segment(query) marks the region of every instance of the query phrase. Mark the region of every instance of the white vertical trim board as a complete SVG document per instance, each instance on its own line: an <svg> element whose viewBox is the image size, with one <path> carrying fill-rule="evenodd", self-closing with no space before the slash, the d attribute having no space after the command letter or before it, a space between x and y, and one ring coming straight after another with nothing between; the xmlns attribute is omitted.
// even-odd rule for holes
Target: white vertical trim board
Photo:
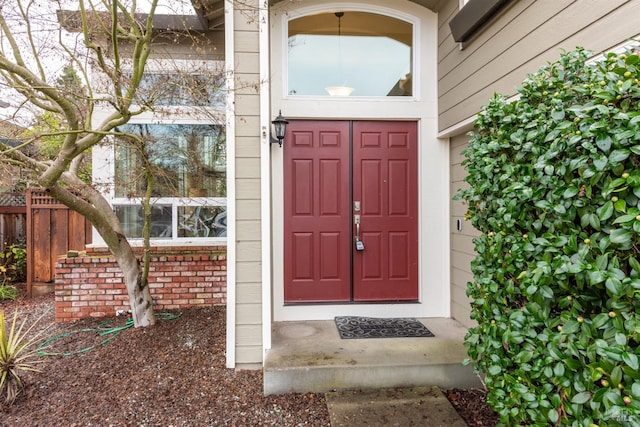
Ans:
<svg viewBox="0 0 640 427"><path fill-rule="evenodd" d="M271 147L270 138L271 118L270 101L270 54L269 7L266 1L265 6L259 8L259 55L261 88L260 93L260 103L261 145L260 149L261 207L261 231L262 305L262 330L263 362L265 358L265 352L271 348L271 278L272 252L271 229L271 212L272 206L270 192L271 178L271 150L281 149L277 147Z"/></svg>
<svg viewBox="0 0 640 427"><path fill-rule="evenodd" d="M235 348L236 344L236 230L237 226L236 220L235 181L236 177L235 168L235 125L234 66L235 51L234 34L234 0L225 0L225 62L227 93L227 116L226 120L227 126L226 132L227 148L227 216L229 225L227 229L227 270L226 337L226 368L235 368L236 360Z"/></svg>

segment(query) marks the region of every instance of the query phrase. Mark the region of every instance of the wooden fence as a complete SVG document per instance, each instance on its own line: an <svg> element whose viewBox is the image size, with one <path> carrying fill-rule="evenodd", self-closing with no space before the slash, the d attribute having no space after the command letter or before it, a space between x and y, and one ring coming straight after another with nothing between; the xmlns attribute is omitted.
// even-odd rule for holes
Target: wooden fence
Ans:
<svg viewBox="0 0 640 427"><path fill-rule="evenodd" d="M70 250L84 250L87 243L91 243L92 235L91 225L83 216L59 203L43 191L31 189L26 193L27 229L26 237L27 247L27 293L32 296L40 295L54 291L55 266L59 256L66 254Z"/></svg>

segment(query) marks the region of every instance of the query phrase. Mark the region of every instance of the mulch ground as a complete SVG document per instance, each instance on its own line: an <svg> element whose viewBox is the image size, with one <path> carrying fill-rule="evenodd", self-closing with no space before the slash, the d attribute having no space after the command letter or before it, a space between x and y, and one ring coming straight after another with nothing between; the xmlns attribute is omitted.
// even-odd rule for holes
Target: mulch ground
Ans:
<svg viewBox="0 0 640 427"><path fill-rule="evenodd" d="M238 371L225 368L225 307L197 308L162 314L154 327L136 329L128 326L128 318L92 319L62 324L54 324L53 296L30 299L20 297L16 302L0 301L0 308L10 318L17 307L20 311L20 318L29 321L41 316L39 328L47 327L48 346L43 349L41 372L25 374L26 388L13 405L0 405L0 426L218 426L330 426L324 393L302 393L267 396L262 395L262 371ZM446 390L445 394L470 426L495 426L498 417L485 405L483 390Z"/></svg>

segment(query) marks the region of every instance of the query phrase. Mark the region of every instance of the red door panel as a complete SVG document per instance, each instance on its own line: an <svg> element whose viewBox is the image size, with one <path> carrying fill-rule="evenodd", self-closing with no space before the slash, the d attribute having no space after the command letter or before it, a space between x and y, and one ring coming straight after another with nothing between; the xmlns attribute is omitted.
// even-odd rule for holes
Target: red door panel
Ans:
<svg viewBox="0 0 640 427"><path fill-rule="evenodd" d="M292 121L287 128L286 145L284 149L284 234L285 278L284 294L285 302L350 301L350 249L351 245L349 177L349 122Z"/></svg>
<svg viewBox="0 0 640 427"><path fill-rule="evenodd" d="M417 124L412 122L353 122L353 199L361 202L361 236L365 249L361 251L354 251L353 284L353 301L402 301L418 299L418 279L417 162Z"/></svg>
<svg viewBox="0 0 640 427"><path fill-rule="evenodd" d="M409 301L418 299L417 142L417 124L410 122L291 121L288 127L284 152L284 280L285 302ZM361 216L361 231L359 237L364 243L364 251L355 250L354 214ZM361 211L352 210L354 201L360 201Z"/></svg>

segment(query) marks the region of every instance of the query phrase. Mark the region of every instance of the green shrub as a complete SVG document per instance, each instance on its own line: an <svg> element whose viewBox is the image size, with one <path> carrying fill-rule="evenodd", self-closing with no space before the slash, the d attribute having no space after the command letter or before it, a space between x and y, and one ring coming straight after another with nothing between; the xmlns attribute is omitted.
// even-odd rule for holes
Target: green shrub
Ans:
<svg viewBox="0 0 640 427"><path fill-rule="evenodd" d="M18 298L19 293L18 289L14 286L12 285L0 284L0 300L14 300ZM2 271L0 266L0 272ZM2 283L1 280L0 283Z"/></svg>
<svg viewBox="0 0 640 427"><path fill-rule="evenodd" d="M4 249L0 252L0 286L6 285L10 282L24 282L26 279L26 250L23 245L12 244L10 245L5 245Z"/></svg>
<svg viewBox="0 0 640 427"><path fill-rule="evenodd" d="M558 62L548 64L523 82L518 99L510 101L495 95L475 122L476 129L465 152L468 188L456 194L468 204L468 216L481 235L474 239L477 256L472 263L474 279L466 291L472 300L472 318L479 322L465 337L470 360L485 377L489 402L506 425L563 425L586 426L640 425L640 323L637 313L640 303L640 57L636 53L608 54L599 62L587 63L588 53L579 49L563 54Z"/></svg>

